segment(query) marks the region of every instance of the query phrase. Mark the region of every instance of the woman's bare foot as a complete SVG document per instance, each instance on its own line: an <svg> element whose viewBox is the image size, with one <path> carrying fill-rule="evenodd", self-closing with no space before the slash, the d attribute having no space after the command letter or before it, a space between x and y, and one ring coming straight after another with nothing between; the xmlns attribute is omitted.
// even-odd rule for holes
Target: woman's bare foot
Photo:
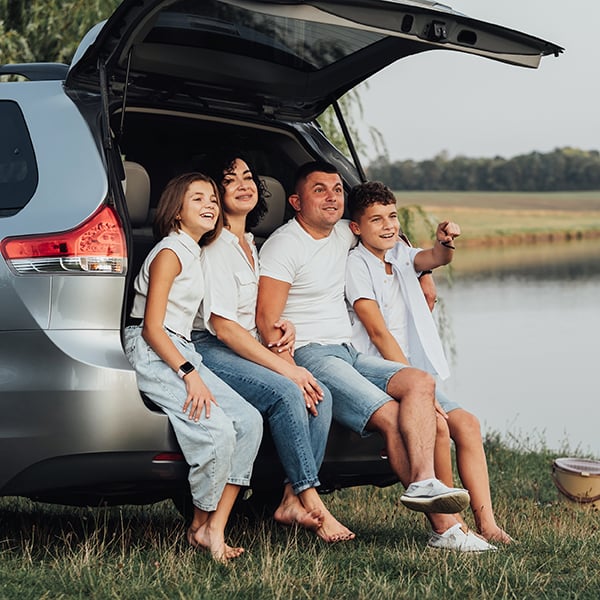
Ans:
<svg viewBox="0 0 600 600"><path fill-rule="evenodd" d="M316 534L327 543L334 543L353 540L356 537L354 533L339 522L329 511L325 509L323 515L323 524L316 530Z"/></svg>
<svg viewBox="0 0 600 600"><path fill-rule="evenodd" d="M296 496L291 496L283 499L281 503L274 513L274 518L278 523L289 526L294 524L307 529L315 531L323 525L323 518L322 511L317 508L307 511Z"/></svg>
<svg viewBox="0 0 600 600"><path fill-rule="evenodd" d="M494 543L510 544L515 542L515 540L501 528L496 525L488 529L481 529L480 534L483 537L489 542Z"/></svg>
<svg viewBox="0 0 600 600"><path fill-rule="evenodd" d="M217 561L225 564L231 559L238 557L245 552L243 547L232 547L226 544L224 540L224 536L222 532L215 531L210 528L210 524L206 522L197 529L193 531L192 527L188 528L187 535L188 541L193 548L201 548L210 551L213 558Z"/></svg>

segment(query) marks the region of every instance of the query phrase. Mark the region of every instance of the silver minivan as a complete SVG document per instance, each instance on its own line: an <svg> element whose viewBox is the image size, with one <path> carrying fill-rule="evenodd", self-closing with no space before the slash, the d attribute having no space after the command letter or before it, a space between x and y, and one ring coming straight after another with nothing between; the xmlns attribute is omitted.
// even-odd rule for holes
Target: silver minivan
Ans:
<svg viewBox="0 0 600 600"><path fill-rule="evenodd" d="M185 499L187 468L165 415L139 393L134 372L123 353L121 337L131 299L131 282L153 242L151 220L162 187L173 175L195 167L216 147L237 147L251 158L269 190L269 214L254 232L259 241L289 217L284 197L298 164L320 157L337 165L348 187L365 177L350 138L350 160L329 142L314 119L331 104L337 110L342 131L348 132L336 99L388 64L428 50L457 51L535 69L543 56L561 54L561 46L513 30L472 19L442 4L421 0L339 0L297 2L292 0L124 0L108 20L92 29L83 40L71 64L0 65L0 457L0 494L71 504L147 503L168 498ZM334 424L322 473L323 491L361 484L386 485L395 482L378 435L363 439ZM283 479L274 449L267 434L256 464L253 489L268 494ZM417 94L419 87L398 77L398 85Z"/></svg>

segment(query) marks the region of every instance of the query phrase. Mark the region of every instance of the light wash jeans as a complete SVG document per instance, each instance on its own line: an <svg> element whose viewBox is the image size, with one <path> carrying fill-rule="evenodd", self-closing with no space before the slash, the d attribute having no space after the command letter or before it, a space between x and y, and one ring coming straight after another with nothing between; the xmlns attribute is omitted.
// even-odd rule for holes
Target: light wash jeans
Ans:
<svg viewBox="0 0 600 600"><path fill-rule="evenodd" d="M263 421L259 412L209 370L203 363L200 355L195 352L193 344L182 339L174 334L166 332L187 361L192 362L219 405L212 405L210 419L203 415L198 422L192 421L182 409L187 394L184 381L157 355L141 336L142 326L128 326L124 332L124 344L127 357L136 370L139 389L166 412L189 468L189 481L194 505L204 511L215 511L226 483L242 486L249 486L254 461L262 438Z"/></svg>
<svg viewBox="0 0 600 600"><path fill-rule="evenodd" d="M241 357L207 331L192 331L192 337L196 350L202 354L205 364L263 414L267 418L274 443L284 470L295 494L319 485L318 472L324 457L332 414L332 404L330 392L323 385L324 399L317 406L318 416L314 417L307 411L304 398L299 386L289 379L269 369Z"/></svg>
<svg viewBox="0 0 600 600"><path fill-rule="evenodd" d="M311 371L314 376L328 387L333 397L333 418L350 429L364 436L368 435L365 427L375 411L392 399L386 392L389 381L393 375L406 366L380 357L371 356L358 352L351 344L323 344L311 343L295 350L295 362Z"/></svg>

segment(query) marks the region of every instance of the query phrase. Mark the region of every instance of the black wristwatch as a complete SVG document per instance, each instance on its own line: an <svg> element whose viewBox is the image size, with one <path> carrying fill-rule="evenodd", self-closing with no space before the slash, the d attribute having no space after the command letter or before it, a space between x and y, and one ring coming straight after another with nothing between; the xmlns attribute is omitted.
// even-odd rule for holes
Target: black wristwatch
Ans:
<svg viewBox="0 0 600 600"><path fill-rule="evenodd" d="M182 379L188 374L195 370L195 368L193 364L188 361L185 361L179 368L177 372L177 375Z"/></svg>

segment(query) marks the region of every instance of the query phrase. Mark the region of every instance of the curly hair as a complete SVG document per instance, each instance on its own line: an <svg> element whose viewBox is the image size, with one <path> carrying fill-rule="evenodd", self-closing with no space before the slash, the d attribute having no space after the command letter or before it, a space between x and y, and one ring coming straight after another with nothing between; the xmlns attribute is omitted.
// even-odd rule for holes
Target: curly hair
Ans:
<svg viewBox="0 0 600 600"><path fill-rule="evenodd" d="M350 217L354 221L360 218L368 207L376 203L385 205L392 204L396 205L396 199L391 189L381 182L375 181L370 181L359 184L353 187L348 195L347 205Z"/></svg>
<svg viewBox="0 0 600 600"><path fill-rule="evenodd" d="M206 161L206 170L217 183L222 198L225 193L225 189L223 185L224 175L233 171L236 160L242 160L247 164L252 174L252 178L257 187L258 199L256 206L246 215L245 230L249 231L258 224L268 211L267 198L269 194L263 181L259 179L258 175L248 157L241 151L235 149L222 152L212 156ZM228 217L224 214L225 223Z"/></svg>

